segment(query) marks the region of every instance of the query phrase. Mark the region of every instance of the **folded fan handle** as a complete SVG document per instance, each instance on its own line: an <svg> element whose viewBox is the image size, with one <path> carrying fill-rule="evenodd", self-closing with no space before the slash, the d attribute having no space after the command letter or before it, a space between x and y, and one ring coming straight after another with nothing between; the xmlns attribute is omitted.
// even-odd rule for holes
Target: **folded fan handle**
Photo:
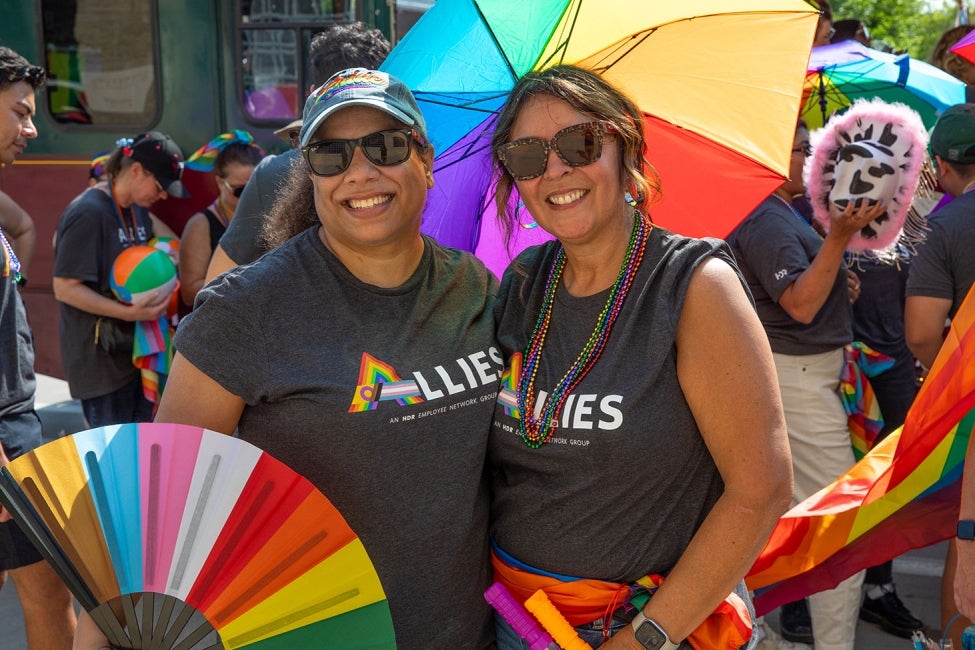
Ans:
<svg viewBox="0 0 975 650"><path fill-rule="evenodd" d="M52 566L81 605L89 612L98 605L94 596L68 558L47 525L38 513L17 481L5 467L0 469L0 503L9 510L13 518L30 541Z"/></svg>

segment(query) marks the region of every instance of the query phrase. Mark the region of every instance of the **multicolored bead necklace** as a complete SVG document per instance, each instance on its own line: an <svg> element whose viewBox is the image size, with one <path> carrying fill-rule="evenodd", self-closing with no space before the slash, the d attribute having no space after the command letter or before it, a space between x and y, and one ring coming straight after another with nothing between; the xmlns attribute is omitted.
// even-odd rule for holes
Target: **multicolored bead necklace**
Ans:
<svg viewBox="0 0 975 650"><path fill-rule="evenodd" d="M212 204L213 210L220 224L226 229L229 225L230 217L228 217L226 210L225 211L220 195L216 199Z"/></svg>
<svg viewBox="0 0 975 650"><path fill-rule="evenodd" d="M0 230L0 240L6 253L2 269L2 277L6 277L13 274L14 282L20 283L22 279L21 272L21 264L13 250L12 246L6 238L1 228Z"/></svg>
<svg viewBox="0 0 975 650"><path fill-rule="evenodd" d="M651 226L647 217L635 210L633 230L628 245L624 261L591 336L578 356L546 400L538 418L533 415L536 393L535 382L550 324L557 289L565 267L565 252L561 246L553 263L546 285L541 310L525 354L525 359L518 387L518 407L522 416L519 425L519 434L529 447L537 450L552 437L558 426L558 418L569 395L593 367L604 349L614 323L618 316L641 263Z"/></svg>

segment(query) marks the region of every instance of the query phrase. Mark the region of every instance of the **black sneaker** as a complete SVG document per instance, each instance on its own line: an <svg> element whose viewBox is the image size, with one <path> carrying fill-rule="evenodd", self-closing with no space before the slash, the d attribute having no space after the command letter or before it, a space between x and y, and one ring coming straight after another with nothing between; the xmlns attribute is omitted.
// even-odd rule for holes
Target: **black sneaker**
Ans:
<svg viewBox="0 0 975 650"><path fill-rule="evenodd" d="M814 644L812 625L807 602L804 598L800 600L782 605L780 609L780 628L782 638L795 643Z"/></svg>
<svg viewBox="0 0 975 650"><path fill-rule="evenodd" d="M873 599L865 595L859 613L859 619L877 624L885 631L896 636L904 638L911 638L912 631L924 628L923 622L912 615L897 595L893 587L883 587L884 592L881 597Z"/></svg>

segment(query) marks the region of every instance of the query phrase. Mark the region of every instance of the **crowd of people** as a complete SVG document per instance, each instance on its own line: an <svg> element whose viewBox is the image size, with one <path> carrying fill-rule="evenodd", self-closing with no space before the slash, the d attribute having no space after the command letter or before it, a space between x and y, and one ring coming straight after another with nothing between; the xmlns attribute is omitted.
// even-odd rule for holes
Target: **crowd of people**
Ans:
<svg viewBox="0 0 975 650"><path fill-rule="evenodd" d="M927 239L897 263L850 264L851 240L890 211L886 201L826 202L821 223L804 207L812 142L805 122L797 120L788 178L724 239L682 237L653 224L653 207L665 190L648 159L640 108L622 90L584 67L559 65L521 76L499 113L491 144L500 225L509 235L517 222L511 193L554 240L521 252L498 281L473 254L442 246L421 231L423 207L434 182L431 137L414 95L400 80L378 69L390 46L378 31L357 24L331 28L311 41L310 62L315 75L300 119L283 130L294 149L268 158L245 131L221 134L187 161L213 173L218 197L184 226L179 254L180 296L190 309L179 321L171 370L158 403L147 400L133 356L132 323L161 319L171 307L172 295L156 290L127 305L111 297L111 264L124 249L176 234L149 212L156 200L184 196L182 151L168 135L143 132L93 161L91 183L65 208L57 228L53 285L61 310L61 349L69 385L90 426L154 420L199 426L252 442L309 479L337 506L368 550L387 595L398 648L529 648L528 643L482 597L495 580L521 601L542 590L589 647L776 650L801 641L821 650L853 650L858 617L905 638L924 625L897 596L889 562L855 574L831 589L781 608L781 634L756 617L744 579L783 512L837 479L856 462L838 388L846 349L860 340L896 361L875 379L887 435L902 423L922 377L940 349L945 327L975 281L975 229L966 224L975 180L975 103L946 109L931 132L930 150L940 188L949 198L929 217ZM0 465L40 445L31 336L18 286L26 277L36 237L30 216L0 193L0 240L4 261L0 303ZM6 511L0 507L0 585L9 572L22 602L30 648L109 648L99 628L83 610L77 622L70 594ZM45 71L0 46L0 162L9 165L36 135L34 93ZM965 481L958 536L946 560L943 617L975 612L975 479ZM858 20L834 21L828 3L821 0L815 46L843 37L869 43L868 27ZM398 392L385 394L377 369L392 381L410 378Z"/></svg>

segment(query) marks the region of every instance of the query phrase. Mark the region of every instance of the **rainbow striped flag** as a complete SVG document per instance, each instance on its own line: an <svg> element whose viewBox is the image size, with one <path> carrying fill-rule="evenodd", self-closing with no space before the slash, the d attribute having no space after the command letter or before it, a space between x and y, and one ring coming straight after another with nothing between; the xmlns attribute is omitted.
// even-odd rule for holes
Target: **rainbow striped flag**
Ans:
<svg viewBox="0 0 975 650"><path fill-rule="evenodd" d="M755 590L755 610L761 615L782 604L833 587L857 571L889 560L906 552L953 537L958 516L964 459L975 418L975 293L971 290L954 318L944 344L902 426L875 447L841 477L785 514L779 521L746 578L749 588Z"/></svg>

